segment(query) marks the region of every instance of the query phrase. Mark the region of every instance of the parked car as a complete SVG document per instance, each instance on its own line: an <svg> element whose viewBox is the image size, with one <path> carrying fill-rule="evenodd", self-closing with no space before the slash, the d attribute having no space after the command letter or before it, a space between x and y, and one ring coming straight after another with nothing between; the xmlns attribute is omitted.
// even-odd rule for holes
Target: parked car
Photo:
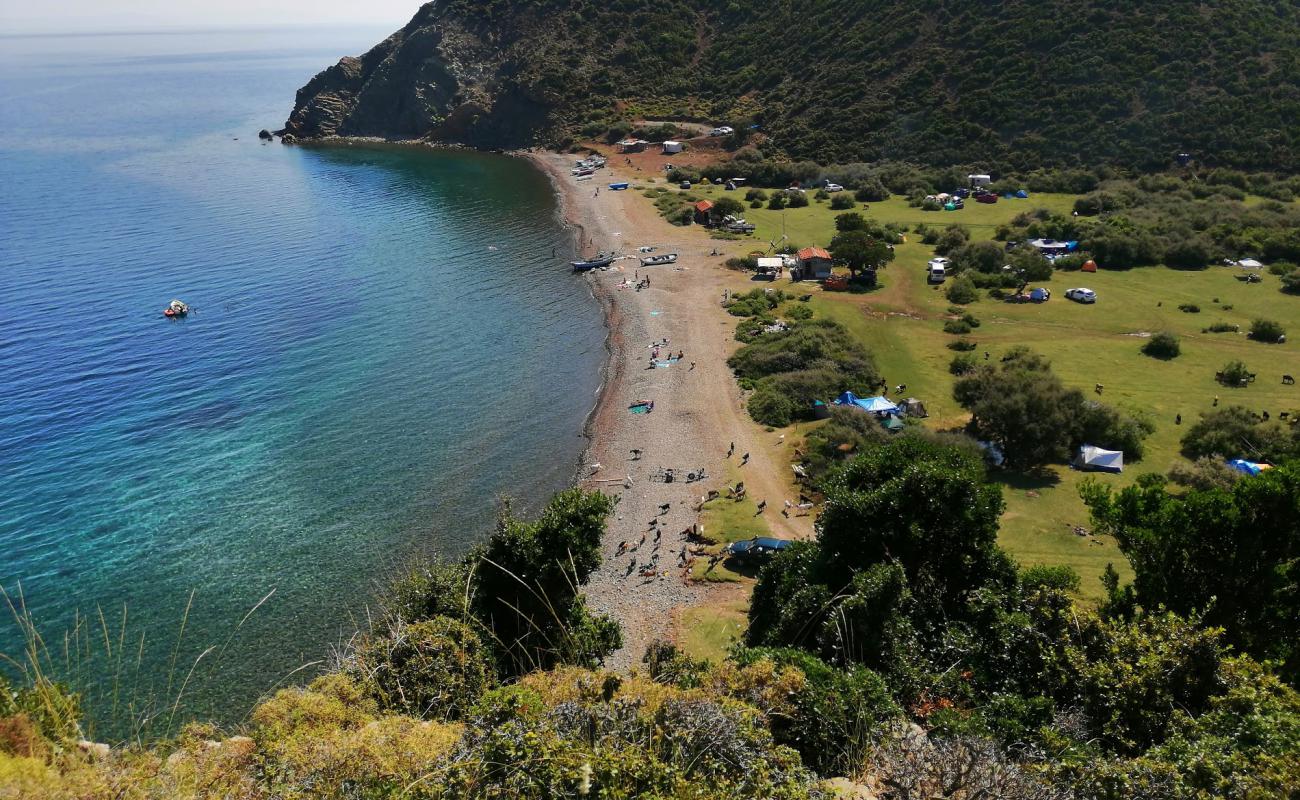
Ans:
<svg viewBox="0 0 1300 800"><path fill-rule="evenodd" d="M996 204L998 201L998 195L985 192L987 193L980 193L975 195L975 200L980 203L991 204Z"/></svg>
<svg viewBox="0 0 1300 800"><path fill-rule="evenodd" d="M679 188L684 189L690 189L692 186L691 181L687 180L682 180L679 185Z"/></svg>
<svg viewBox="0 0 1300 800"><path fill-rule="evenodd" d="M753 539L734 542L726 546L722 552L738 561L751 561L766 560L776 553L791 547L792 541L767 537L757 537Z"/></svg>
<svg viewBox="0 0 1300 800"><path fill-rule="evenodd" d="M833 193L838 192L844 191L844 186L834 183L829 182L824 187L825 191Z"/></svg>
<svg viewBox="0 0 1300 800"><path fill-rule="evenodd" d="M725 136L730 135L735 131L731 126L720 126L712 129L709 134L711 136Z"/></svg>
<svg viewBox="0 0 1300 800"><path fill-rule="evenodd" d="M1080 287L1066 290L1065 297L1080 303L1090 304L1096 302L1096 294L1092 289Z"/></svg>

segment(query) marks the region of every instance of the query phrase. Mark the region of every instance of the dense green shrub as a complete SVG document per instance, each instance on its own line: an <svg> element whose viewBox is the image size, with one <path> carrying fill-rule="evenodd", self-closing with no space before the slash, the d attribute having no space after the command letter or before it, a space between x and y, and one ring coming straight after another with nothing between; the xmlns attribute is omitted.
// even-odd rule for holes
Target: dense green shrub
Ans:
<svg viewBox="0 0 1300 800"><path fill-rule="evenodd" d="M1240 331L1240 326L1234 323L1220 322L1216 322L1204 329L1203 332L1216 333L1229 332L1236 333Z"/></svg>
<svg viewBox="0 0 1300 800"><path fill-rule="evenodd" d="M1167 360L1172 359L1180 355L1181 351L1180 339L1172 331L1161 331L1154 334L1143 344L1141 351L1145 354L1152 357Z"/></svg>
<svg viewBox="0 0 1300 800"><path fill-rule="evenodd" d="M951 319L944 322L943 329L945 333L957 335L964 335L969 334L972 330L972 326L965 319Z"/></svg>
<svg viewBox="0 0 1300 800"><path fill-rule="evenodd" d="M793 707L792 713L775 716L772 721L772 734L776 742L792 747L800 753L806 765L823 775L847 774L860 766L866 753L876 742L887 724L901 716L901 710L891 697L887 686L880 676L871 670L855 667L836 669L807 652L793 649L756 648L738 650L732 657L740 666L749 666L767 660L783 668L795 667L802 673L804 681L789 699Z"/></svg>
<svg viewBox="0 0 1300 800"><path fill-rule="evenodd" d="M864 395L878 382L878 375L871 357L841 326L830 320L813 319L794 322L788 330L765 334L732 355L728 362L739 378L756 389L749 403L750 413L757 421L776 426L812 416L814 400L826 401L847 390Z"/></svg>
<svg viewBox="0 0 1300 800"><path fill-rule="evenodd" d="M1295 269L1281 277L1281 290L1286 293L1291 294L1300 294L1300 269Z"/></svg>
<svg viewBox="0 0 1300 800"><path fill-rule="evenodd" d="M1009 466L1026 469L1066 459L1077 445L1088 443L1124 450L1130 459L1141 459L1142 441L1152 430L1151 423L1141 418L1129 416L1096 402L1086 400L1078 390L1066 388L1052 371L1047 360L1023 347L1011 349L997 364L984 364L973 373L959 378L954 387L954 398L972 414L969 432L980 440L994 443L1001 449Z"/></svg>
<svg viewBox="0 0 1300 800"><path fill-rule="evenodd" d="M965 227L954 224L946 227L938 236L935 242L935 252L939 255L949 255L968 244L970 237L969 231Z"/></svg>
<svg viewBox="0 0 1300 800"><path fill-rule="evenodd" d="M1178 269L1202 269L1209 265L1213 256L1207 243L1199 238L1192 237L1179 239L1166 247L1163 258L1165 264L1170 267Z"/></svg>
<svg viewBox="0 0 1300 800"><path fill-rule="evenodd" d="M950 373L957 376L963 376L974 372L979 367L979 362L972 354L964 353L956 356L950 361L949 368Z"/></svg>
<svg viewBox="0 0 1300 800"><path fill-rule="evenodd" d="M1183 455L1190 459L1209 458L1224 460L1242 457L1274 463L1291 458L1300 458L1300 432L1280 420L1264 420L1255 412L1240 406L1226 406L1205 413L1199 421L1189 427L1181 442Z"/></svg>
<svg viewBox="0 0 1300 800"><path fill-rule="evenodd" d="M845 210L853 208L857 205L852 197L847 193L842 192L834 194L831 198L830 207L833 210Z"/></svg>
<svg viewBox="0 0 1300 800"><path fill-rule="evenodd" d="M1219 372L1216 376L1220 383L1229 386L1237 387L1246 385L1250 378L1251 374L1245 364L1239 360L1235 360L1227 363Z"/></svg>
<svg viewBox="0 0 1300 800"><path fill-rule="evenodd" d="M964 339L950 341L945 345L949 349L960 352L969 352L975 350L977 346L976 342Z"/></svg>
<svg viewBox="0 0 1300 800"><path fill-rule="evenodd" d="M978 289L969 276L962 274L951 280L945 290L945 296L950 302L963 305L975 302L979 299Z"/></svg>
<svg viewBox="0 0 1300 800"><path fill-rule="evenodd" d="M1284 340L1286 331L1282 325L1275 321L1258 318L1252 321L1249 333L1250 338L1254 340L1269 343L1276 343Z"/></svg>
<svg viewBox="0 0 1300 800"><path fill-rule="evenodd" d="M353 671L360 685L369 690L381 708L437 720L458 719L494 682L490 653L470 626L446 617L438 616L413 623L396 625L391 631L367 637L356 649Z"/></svg>
<svg viewBox="0 0 1300 800"><path fill-rule="evenodd" d="M773 192L767 203L768 210L780 210L786 208L788 203L788 195L784 192Z"/></svg>

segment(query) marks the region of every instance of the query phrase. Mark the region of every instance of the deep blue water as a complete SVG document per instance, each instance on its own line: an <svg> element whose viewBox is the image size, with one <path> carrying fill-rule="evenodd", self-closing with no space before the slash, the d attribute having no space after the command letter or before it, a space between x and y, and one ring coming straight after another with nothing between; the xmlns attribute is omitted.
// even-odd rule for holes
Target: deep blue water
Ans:
<svg viewBox="0 0 1300 800"><path fill-rule="evenodd" d="M184 693L190 712L236 719L255 697L356 629L378 583L413 554L461 552L488 531L498 497L507 493L528 509L568 482L584 444L580 428L597 390L604 332L598 307L584 283L561 268L571 249L545 178L521 161L501 156L388 148L309 149L260 144L256 130L283 122L298 86L342 55L361 52L386 31L279 31L157 35L0 38L0 580L12 595L18 587L51 643L81 614L103 607L113 646L126 606L128 663L138 658L133 637L146 633L141 680L163 684L212 644ZM175 296L198 310L184 321L165 320L160 310ZM170 657L191 589L196 593L174 670ZM6 611L0 621L0 652L19 646ZM240 627L240 618L273 589L270 598Z"/></svg>

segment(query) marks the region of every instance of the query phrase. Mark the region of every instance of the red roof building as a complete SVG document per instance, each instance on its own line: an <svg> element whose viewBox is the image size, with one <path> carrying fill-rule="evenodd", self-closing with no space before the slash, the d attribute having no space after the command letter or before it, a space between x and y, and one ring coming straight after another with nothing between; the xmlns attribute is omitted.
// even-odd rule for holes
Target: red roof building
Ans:
<svg viewBox="0 0 1300 800"><path fill-rule="evenodd" d="M814 259L823 259L829 261L831 260L831 254L823 248L817 247L807 247L798 251L797 256L800 261L811 261Z"/></svg>

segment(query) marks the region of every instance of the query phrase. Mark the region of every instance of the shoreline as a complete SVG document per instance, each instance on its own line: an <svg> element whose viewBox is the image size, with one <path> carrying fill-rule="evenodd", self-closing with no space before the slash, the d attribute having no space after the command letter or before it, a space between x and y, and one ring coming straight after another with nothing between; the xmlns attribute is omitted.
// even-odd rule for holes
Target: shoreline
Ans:
<svg viewBox="0 0 1300 800"><path fill-rule="evenodd" d="M616 250L634 257L582 276L601 305L607 330L601 385L582 431L589 441L573 483L610 494L617 502L602 543L602 563L584 588L592 609L612 615L623 627L624 647L607 661L606 667L622 671L638 663L648 644L657 639L677 640L677 620L684 609L734 603L744 583L698 582L689 578L685 534L701 521L697 506L708 492L743 479L755 500L768 499L774 513L763 520L773 535L791 539L811 536L811 519L783 518L778 512L793 482L782 453L783 442L751 421L726 359L739 346L732 334L735 322L720 305L723 291L747 288L744 275L721 268L721 261L754 243L712 240L701 228L671 226L637 190L601 191L610 181L646 179L607 165L592 182L576 183L569 173L573 156L543 151L515 151L548 176L556 195L561 222L572 231L577 254L597 249ZM679 253L677 264L642 268L635 258L635 248L644 244ZM650 347L666 338L670 353L684 352L682 361L666 367L633 368L633 362L649 362ZM666 482L657 479L664 469L707 472L707 480ZM626 407L643 400L657 402L652 414L631 414ZM752 455L748 465L738 464L741 453ZM636 288L639 279L649 279L650 286ZM734 442L736 459L725 455Z"/></svg>

